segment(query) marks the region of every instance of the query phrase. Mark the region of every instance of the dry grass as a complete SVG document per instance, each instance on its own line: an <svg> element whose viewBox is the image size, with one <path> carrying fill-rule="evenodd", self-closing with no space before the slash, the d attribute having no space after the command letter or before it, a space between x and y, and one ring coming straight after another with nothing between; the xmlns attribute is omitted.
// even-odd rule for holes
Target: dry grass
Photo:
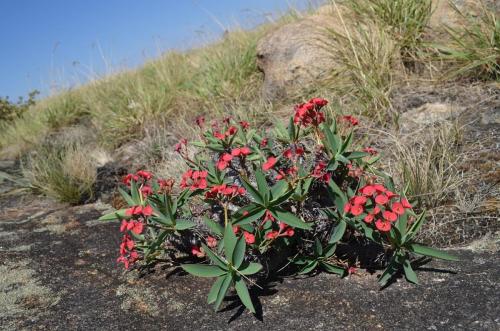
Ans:
<svg viewBox="0 0 500 331"><path fill-rule="evenodd" d="M72 204L76 204L93 199L93 188L96 178L96 167L98 163L98 159L94 157L96 150L95 146L90 146L85 143L84 139L67 134L50 140L38 146L37 150L30 153L27 157L23 167L23 173L30 183L31 188L36 191L56 199L60 201Z"/></svg>
<svg viewBox="0 0 500 331"><path fill-rule="evenodd" d="M482 0L477 12L467 12L460 10L457 6L452 3L451 4L458 16L461 18L459 27L446 26L446 31L450 40L448 43L440 44L435 46L439 53L439 59L444 61L450 65L449 69L444 75L444 79L450 79L458 77L466 77L478 79L491 79L500 80L500 18L499 14Z"/></svg>
<svg viewBox="0 0 500 331"><path fill-rule="evenodd" d="M458 164L467 152L462 151L460 146L464 128L455 123L444 122L433 127L426 127L411 131L411 133L399 135L387 134L389 151L387 168L398 180L401 188L406 186L406 191L409 198L417 203L418 208L431 208L448 203L453 199L455 190L465 183L464 175L458 168Z"/></svg>

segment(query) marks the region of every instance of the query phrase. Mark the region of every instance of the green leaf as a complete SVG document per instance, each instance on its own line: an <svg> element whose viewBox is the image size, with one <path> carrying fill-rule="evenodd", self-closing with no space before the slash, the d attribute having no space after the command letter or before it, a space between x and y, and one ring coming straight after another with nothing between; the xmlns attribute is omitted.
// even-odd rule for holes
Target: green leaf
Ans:
<svg viewBox="0 0 500 331"><path fill-rule="evenodd" d="M345 204L347 203L348 199L346 195L339 187L332 178L328 184L328 190L330 194L332 196L338 211L341 214L343 214L343 209Z"/></svg>
<svg viewBox="0 0 500 331"><path fill-rule="evenodd" d="M299 274L306 274L311 272L318 266L318 262L315 260L311 260L300 272L299 270Z"/></svg>
<svg viewBox="0 0 500 331"><path fill-rule="evenodd" d="M345 276L346 272L346 270L345 269L326 262L321 262L321 267L326 271L330 273L334 273L340 275L341 277Z"/></svg>
<svg viewBox="0 0 500 331"><path fill-rule="evenodd" d="M182 269L191 274L200 277L217 277L223 275L227 273L227 271L222 269L219 267L214 265L192 264L181 264Z"/></svg>
<svg viewBox="0 0 500 331"><path fill-rule="evenodd" d="M255 202L261 205L265 205L263 197L261 195L258 190L253 187L245 178L241 177L241 181L243 186L250 195Z"/></svg>
<svg viewBox="0 0 500 331"><path fill-rule="evenodd" d="M141 204L139 192L135 181L131 179L130 183L131 187L130 188L131 192L131 196L133 201L135 205L139 205Z"/></svg>
<svg viewBox="0 0 500 331"><path fill-rule="evenodd" d="M216 312L219 308L231 284L232 280L232 276L228 273L225 277L220 288L214 305L215 305L215 310Z"/></svg>
<svg viewBox="0 0 500 331"><path fill-rule="evenodd" d="M266 206L269 202L270 197L269 196L269 188L267 184L265 176L261 170L257 170L255 173L256 180L258 189L260 195L263 199Z"/></svg>
<svg viewBox="0 0 500 331"><path fill-rule="evenodd" d="M352 130L342 145L341 150L340 148L340 153L342 153L351 145L353 134Z"/></svg>
<svg viewBox="0 0 500 331"><path fill-rule="evenodd" d="M416 254L432 257L445 260L454 261L459 261L459 258L446 252L441 251L436 249L421 245L419 244L413 243L409 245L408 249L412 252Z"/></svg>
<svg viewBox="0 0 500 331"><path fill-rule="evenodd" d="M347 157L347 159L351 160L356 159L362 158L366 156L368 156L371 154L364 152L351 152Z"/></svg>
<svg viewBox="0 0 500 331"><path fill-rule="evenodd" d="M205 215L203 218L204 221L208 228L213 232L221 236L223 235L223 227L218 223L212 220Z"/></svg>
<svg viewBox="0 0 500 331"><path fill-rule="evenodd" d="M323 252L323 248L321 242L318 238L315 238L314 245L314 252L316 256L322 256Z"/></svg>
<svg viewBox="0 0 500 331"><path fill-rule="evenodd" d="M217 298L217 296L225 279L225 277L224 276L220 276L212 286L208 295L207 301L209 305L215 302Z"/></svg>
<svg viewBox="0 0 500 331"><path fill-rule="evenodd" d="M292 213L284 210L276 208L277 209L274 209L270 210L271 214L278 220L283 222L292 227L309 230L313 227L309 224L304 222Z"/></svg>
<svg viewBox="0 0 500 331"><path fill-rule="evenodd" d="M288 128L288 134L290 141L295 141L296 130L295 129L295 124L293 120L293 117L290 117L289 124L287 130Z"/></svg>
<svg viewBox="0 0 500 331"><path fill-rule="evenodd" d="M391 259L387 267L380 277L378 283L379 281L380 286L385 286L389 280L393 277L398 270L396 259L397 254L396 256L395 254Z"/></svg>
<svg viewBox="0 0 500 331"><path fill-rule="evenodd" d="M257 208L251 211L250 211L248 215L239 217L236 221L233 222L233 225L243 225L248 224L260 218L264 215L266 210L259 206Z"/></svg>
<svg viewBox="0 0 500 331"><path fill-rule="evenodd" d="M425 220L426 215L426 211L423 211L417 218L417 219L412 225L408 231L407 238L407 240L409 240L413 238L418 232L422 226Z"/></svg>
<svg viewBox="0 0 500 331"><path fill-rule="evenodd" d="M263 268L261 264L252 262L245 264L238 270L241 274L246 275L251 275L259 272Z"/></svg>
<svg viewBox="0 0 500 331"><path fill-rule="evenodd" d="M254 307L244 280L240 278L236 280L235 284L235 288L239 298L246 308L255 314L255 309Z"/></svg>
<svg viewBox="0 0 500 331"><path fill-rule="evenodd" d="M339 222L334 228L330 237L329 242L331 244L336 243L341 240L345 232L347 225L347 224L344 220L340 219Z"/></svg>
<svg viewBox="0 0 500 331"><path fill-rule="evenodd" d="M324 257L327 258L331 257L334 253L336 249L336 244L330 244L326 246L324 250Z"/></svg>
<svg viewBox="0 0 500 331"><path fill-rule="evenodd" d="M119 186L118 190L121 195L125 200L129 206L133 206L136 205L136 204L130 195L125 191L121 188Z"/></svg>
<svg viewBox="0 0 500 331"><path fill-rule="evenodd" d="M201 244L204 251L213 263L217 264L220 267L225 270L227 270L227 265L226 261L225 261L211 250L209 247L202 243L203 244Z"/></svg>
<svg viewBox="0 0 500 331"><path fill-rule="evenodd" d="M235 268L238 269L241 265L243 261L245 256L246 244L244 237L240 237L237 241L233 252L232 259L232 263Z"/></svg>
<svg viewBox="0 0 500 331"><path fill-rule="evenodd" d="M175 229L180 231L188 229L194 227L196 224L194 222L187 220L182 219L178 219L177 221L176 219Z"/></svg>
<svg viewBox="0 0 500 331"><path fill-rule="evenodd" d="M279 180L281 181L277 181L275 185L272 186L271 191L271 200L273 201L278 199L284 195L285 195L289 187L288 183L284 180Z"/></svg>
<svg viewBox="0 0 500 331"><path fill-rule="evenodd" d="M117 210L111 213L102 216L97 220L102 221L107 221L117 219L121 219L126 218L125 211L126 213L127 208L123 209Z"/></svg>
<svg viewBox="0 0 500 331"><path fill-rule="evenodd" d="M233 231L232 224L228 223L225 227L224 236L224 250L226 257L227 261L232 261L232 258L235 247L237 242L237 238Z"/></svg>
<svg viewBox="0 0 500 331"><path fill-rule="evenodd" d="M404 262L403 263L403 267L406 279L410 282L416 284L418 284L418 279L416 274L413 269L412 270L411 264L408 258L405 258Z"/></svg>

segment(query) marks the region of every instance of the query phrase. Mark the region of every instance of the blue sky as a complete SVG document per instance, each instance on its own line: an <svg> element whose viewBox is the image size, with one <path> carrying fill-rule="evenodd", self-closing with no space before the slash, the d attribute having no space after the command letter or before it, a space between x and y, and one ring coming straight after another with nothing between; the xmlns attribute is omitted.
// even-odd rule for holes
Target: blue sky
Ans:
<svg viewBox="0 0 500 331"><path fill-rule="evenodd" d="M270 15L276 17L291 6L304 10L311 1L303 0L119 0L1 0L0 5L0 38L2 45L0 52L0 96L9 96L13 100L36 88L46 95L55 90L83 82L90 77L103 74L112 69L134 67L168 49L184 49L199 45L220 35L225 28L233 28L237 25L247 28L262 22Z"/></svg>

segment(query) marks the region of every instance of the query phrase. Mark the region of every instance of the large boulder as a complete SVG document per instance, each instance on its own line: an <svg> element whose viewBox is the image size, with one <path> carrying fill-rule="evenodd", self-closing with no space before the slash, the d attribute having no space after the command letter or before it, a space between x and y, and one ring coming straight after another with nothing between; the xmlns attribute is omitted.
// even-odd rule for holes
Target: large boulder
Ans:
<svg viewBox="0 0 500 331"><path fill-rule="evenodd" d="M334 26L336 16L332 15L328 7L324 7L315 14L302 19L298 21L281 26L267 34L257 44L257 65L264 75L263 97L271 101L292 95L303 89L309 87L323 77L333 68L332 58L323 41L327 28Z"/></svg>

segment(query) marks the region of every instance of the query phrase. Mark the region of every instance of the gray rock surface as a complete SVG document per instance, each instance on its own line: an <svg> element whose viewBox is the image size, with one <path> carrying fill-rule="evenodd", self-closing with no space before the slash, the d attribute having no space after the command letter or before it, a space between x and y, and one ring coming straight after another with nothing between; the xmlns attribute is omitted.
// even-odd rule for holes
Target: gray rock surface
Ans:
<svg viewBox="0 0 500 331"><path fill-rule="evenodd" d="M500 264L497 241L484 245L474 245L475 249L487 247L487 251L475 251L471 248L452 251L462 259L457 263L434 261L417 269L421 285L412 285L400 278L383 290L378 287L376 278L380 271L372 274L363 271L344 279L326 274L303 278L278 278L264 285L264 290L251 289L258 312L255 317L243 309L235 295L230 296L223 305L222 311L216 314L206 303L206 295L213 280L196 278L176 272L163 265L157 265L153 271L140 277L136 271L126 273L115 263L120 237L118 222L100 222L95 220L110 207L102 204L70 207L35 197L9 195L0 198L0 230L0 330L273 330L377 330L498 330L500 326Z"/></svg>

